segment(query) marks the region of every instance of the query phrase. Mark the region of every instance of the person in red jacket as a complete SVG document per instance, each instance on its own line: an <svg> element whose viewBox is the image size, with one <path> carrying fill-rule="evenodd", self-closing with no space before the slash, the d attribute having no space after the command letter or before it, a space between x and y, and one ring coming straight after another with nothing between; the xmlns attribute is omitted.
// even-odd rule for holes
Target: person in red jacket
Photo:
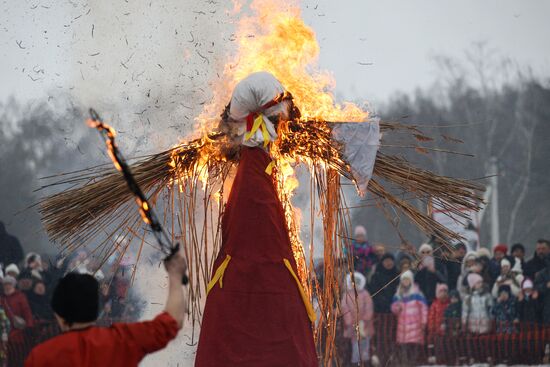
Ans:
<svg viewBox="0 0 550 367"><path fill-rule="evenodd" d="M435 347L435 357L437 362L440 362L442 358L445 358L443 345L441 336L445 335L445 326L444 322L445 320L444 313L450 303L450 299L448 293L448 286L443 283L436 284L436 298L431 305L428 314L428 322L427 326L428 336L428 342ZM432 362L434 357L430 356L428 361Z"/></svg>
<svg viewBox="0 0 550 367"><path fill-rule="evenodd" d="M181 280L186 268L186 262L179 252L164 262L168 275L168 296L164 312L149 321L134 323L118 323L108 328L96 327L95 322L98 316L99 300L99 285L93 276L86 274L70 273L60 280L54 291L52 299L52 309L63 333L35 347L25 362L25 367L85 367L100 366L119 367L136 366L146 355L164 348L177 334L182 325L185 311L183 290Z"/></svg>
<svg viewBox="0 0 550 367"><path fill-rule="evenodd" d="M16 289L16 279L11 276L6 276L3 280L3 287L4 295L1 300L1 306L6 312L11 325L11 330L8 337L8 365L11 367L23 366L23 357L28 351L25 341L25 331L33 326L33 316L27 298L24 293Z"/></svg>
<svg viewBox="0 0 550 367"><path fill-rule="evenodd" d="M448 294L448 286L442 283L438 283L436 287L436 298L430 307L428 315L428 322L427 326L428 334L431 337L444 334L444 328L443 324L444 318L444 313L446 309L450 302Z"/></svg>

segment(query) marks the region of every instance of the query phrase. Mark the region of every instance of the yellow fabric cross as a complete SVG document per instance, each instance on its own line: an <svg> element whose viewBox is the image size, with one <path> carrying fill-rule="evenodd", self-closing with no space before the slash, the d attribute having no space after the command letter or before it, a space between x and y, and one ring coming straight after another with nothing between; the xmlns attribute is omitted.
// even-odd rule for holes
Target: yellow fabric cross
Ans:
<svg viewBox="0 0 550 367"><path fill-rule="evenodd" d="M265 146L266 148L270 141L270 138L268 130L264 120L263 119L263 115L260 114L254 121L253 125L250 131L245 134L245 141L250 139L256 132L257 130L261 128L261 130L264 142L264 148Z"/></svg>
<svg viewBox="0 0 550 367"><path fill-rule="evenodd" d="M207 288L207 295L208 295L210 291L215 285L215 284L219 282L220 288L223 288L223 279L224 273L227 267L230 260L231 260L231 256L230 255L226 255L226 257L220 266L219 266L210 282L208 283Z"/></svg>
<svg viewBox="0 0 550 367"><path fill-rule="evenodd" d="M286 259L283 259L285 265L290 272L292 276L295 280L299 290L299 292L306 308L307 313L309 318L312 323L316 321L316 315L312 305L302 286L289 261L285 258Z"/></svg>

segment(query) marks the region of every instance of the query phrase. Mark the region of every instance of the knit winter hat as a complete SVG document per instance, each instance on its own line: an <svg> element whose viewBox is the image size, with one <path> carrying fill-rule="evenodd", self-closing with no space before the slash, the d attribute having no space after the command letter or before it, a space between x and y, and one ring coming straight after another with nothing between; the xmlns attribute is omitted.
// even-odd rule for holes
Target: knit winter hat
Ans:
<svg viewBox="0 0 550 367"><path fill-rule="evenodd" d="M400 279L401 281L405 279L409 279L412 283L414 280L414 274L409 269L401 274Z"/></svg>
<svg viewBox="0 0 550 367"><path fill-rule="evenodd" d="M88 274L80 274L72 272L68 274L60 280L53 293L51 305L54 312L70 324L77 322L91 322L97 319L99 304L99 285L96 279L92 276Z"/></svg>
<svg viewBox="0 0 550 367"><path fill-rule="evenodd" d="M483 282L483 278L478 274L476 273L470 273L467 278L469 288L473 288L477 283L482 282Z"/></svg>
<svg viewBox="0 0 550 367"><path fill-rule="evenodd" d="M358 272L354 272L353 274L355 283L355 287L357 291L362 290L365 288L366 282L366 278L362 274ZM352 290L354 289L352 281L351 274L347 274L346 279L346 285L348 290Z"/></svg>
<svg viewBox="0 0 550 367"><path fill-rule="evenodd" d="M17 282L17 280L13 277L9 275L8 275L4 277L2 281L3 284L12 284L10 285L15 286Z"/></svg>
<svg viewBox="0 0 550 367"><path fill-rule="evenodd" d="M503 244L499 244L493 247L493 253L497 252L501 252L505 254L508 252L508 248L507 245Z"/></svg>
<svg viewBox="0 0 550 367"><path fill-rule="evenodd" d="M523 281L522 285L522 289L531 289L535 286L534 285L531 279L527 278Z"/></svg>
<svg viewBox="0 0 550 367"><path fill-rule="evenodd" d="M418 253L421 254L424 252L428 251L432 252L433 250L432 246L426 243L425 243L421 245L418 250Z"/></svg>
<svg viewBox="0 0 550 367"><path fill-rule="evenodd" d="M16 273L17 277L20 273L19 269L17 265L12 263L6 267L5 272L6 274L11 272Z"/></svg>
<svg viewBox="0 0 550 367"><path fill-rule="evenodd" d="M41 262L41 258L40 255L34 252L30 252L26 255L25 260L25 266L27 266L32 262L36 261Z"/></svg>
<svg viewBox="0 0 550 367"><path fill-rule="evenodd" d="M501 268L508 266L506 267L511 268L511 264L509 260L505 258L503 258L500 263Z"/></svg>
<svg viewBox="0 0 550 367"><path fill-rule="evenodd" d="M477 251L477 257L481 257L484 256L488 258L491 258L491 254L488 248L480 247Z"/></svg>
<svg viewBox="0 0 550 367"><path fill-rule="evenodd" d="M367 231L365 227L360 225L359 225L355 227L354 232L354 237L361 236L367 237Z"/></svg>
<svg viewBox="0 0 550 367"><path fill-rule="evenodd" d="M436 286L436 298L439 298L441 294L445 291L448 291L448 287L447 284L443 283L438 283Z"/></svg>

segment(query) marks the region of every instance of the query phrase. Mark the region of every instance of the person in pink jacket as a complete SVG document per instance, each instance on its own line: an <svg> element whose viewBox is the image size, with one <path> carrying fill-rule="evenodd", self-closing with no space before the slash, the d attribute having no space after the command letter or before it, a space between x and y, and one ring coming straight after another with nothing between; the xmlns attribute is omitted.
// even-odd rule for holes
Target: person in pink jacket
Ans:
<svg viewBox="0 0 550 367"><path fill-rule="evenodd" d="M366 283L366 279L360 272L353 272L353 279L350 273L346 278L346 290L343 296L341 304L341 310L344 321L344 338L350 339L352 352L351 359L351 363L355 365L369 360L370 340L374 333L373 318L374 308L372 299L369 293L365 288Z"/></svg>
<svg viewBox="0 0 550 367"><path fill-rule="evenodd" d="M414 363L418 361L420 353L425 342L425 329L427 324L428 312L428 305L425 297L414 282L414 275L409 269L400 275L400 283L391 306L392 312L397 316L397 328L396 341L399 347L402 360L408 363Z"/></svg>

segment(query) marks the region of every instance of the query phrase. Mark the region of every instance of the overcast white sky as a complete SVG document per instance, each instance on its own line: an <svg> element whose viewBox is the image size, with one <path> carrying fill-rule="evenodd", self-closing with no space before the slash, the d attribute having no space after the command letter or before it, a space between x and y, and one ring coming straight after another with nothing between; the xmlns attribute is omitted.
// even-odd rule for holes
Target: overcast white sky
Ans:
<svg viewBox="0 0 550 367"><path fill-rule="evenodd" d="M396 90L411 91L417 86L427 86L436 79L435 66L432 57L439 54L461 57L476 42L483 42L503 56L511 57L523 67L530 66L536 75L548 77L550 73L550 1L532 0L460 0L452 1L430 0L339 0L308 0L302 2L303 14L306 21L317 33L321 48L320 65L332 71L336 77L338 94L349 99L365 99L382 101ZM147 40L161 49L163 45L176 48L173 53L179 57L155 51L149 58L152 65L171 62L185 66L181 59L183 48L178 50L178 43L160 36L166 23L177 29L189 39L189 30L199 27L198 34L219 33L208 37L223 39L219 36L227 19L218 14L208 13L228 1L219 0L218 5L201 1L179 1L161 2L149 7L150 1L118 1L116 6L106 0L79 1L38 0L26 1L3 0L0 16L0 101L13 93L20 98L43 98L53 88L74 90L81 97L87 93L83 90L78 91L79 77L89 83L97 83L99 79L89 80L84 58L101 51L103 57L119 49L99 42L96 37L111 37L120 41L122 34L129 34L135 39L136 33L143 32L142 47L148 48ZM159 3L172 4L161 10L153 10ZM96 36L91 40L91 24L96 24ZM223 53L223 49L216 46L210 54ZM111 68L121 69L118 61L112 63ZM202 9L206 10L208 16L200 15ZM111 78L118 77L103 70ZM101 28L102 20L108 20ZM358 63L374 63L365 66Z"/></svg>

